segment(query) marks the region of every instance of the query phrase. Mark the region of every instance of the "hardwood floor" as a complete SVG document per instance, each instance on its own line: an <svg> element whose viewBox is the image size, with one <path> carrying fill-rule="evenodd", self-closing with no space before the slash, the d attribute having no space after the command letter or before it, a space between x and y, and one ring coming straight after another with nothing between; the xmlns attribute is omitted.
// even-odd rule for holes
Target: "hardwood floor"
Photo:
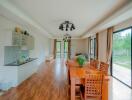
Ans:
<svg viewBox="0 0 132 100"><path fill-rule="evenodd" d="M54 62L50 64L51 63L42 64L39 69L37 73L33 74L30 78L23 82L22 84L15 88L11 89L3 95L0 98L0 100L70 100L69 94L68 91L68 84L67 80L66 69L65 65L64 60L59 60L59 59ZM127 87L123 84L116 80L112 78L111 79L110 85L109 100L132 100L132 91L131 89Z"/></svg>
<svg viewBox="0 0 132 100"><path fill-rule="evenodd" d="M33 75L28 79L22 83L22 84L17 87L10 90L2 96L1 95L0 100L69 100L68 87L66 86L68 86L66 74L66 69L64 65L64 61L58 60L56 60L53 64L47 63L48 64L43 64L38 71L38 72Z"/></svg>

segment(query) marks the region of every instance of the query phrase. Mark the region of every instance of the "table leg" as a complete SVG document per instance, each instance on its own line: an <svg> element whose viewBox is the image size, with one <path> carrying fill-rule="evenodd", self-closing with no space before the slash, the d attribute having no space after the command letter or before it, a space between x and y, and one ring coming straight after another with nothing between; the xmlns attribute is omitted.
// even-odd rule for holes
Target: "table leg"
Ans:
<svg viewBox="0 0 132 100"><path fill-rule="evenodd" d="M109 88L108 90L109 86L109 78L107 77L108 78L104 78L102 90L102 100L108 100L108 96Z"/></svg>
<svg viewBox="0 0 132 100"><path fill-rule="evenodd" d="M71 100L75 100L75 78L71 78Z"/></svg>

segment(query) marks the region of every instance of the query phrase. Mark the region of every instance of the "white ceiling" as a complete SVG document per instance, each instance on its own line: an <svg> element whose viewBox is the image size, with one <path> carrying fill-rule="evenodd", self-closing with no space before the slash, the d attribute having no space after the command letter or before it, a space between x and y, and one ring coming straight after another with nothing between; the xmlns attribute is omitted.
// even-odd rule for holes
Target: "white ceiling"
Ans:
<svg viewBox="0 0 132 100"><path fill-rule="evenodd" d="M74 37L79 37L85 35L86 33L87 32L102 21L106 19L109 15L111 15L122 7L130 1L131 0L8 0L8 4L10 4L14 7L17 8L17 13L19 10L19 16L21 12L22 14L20 15L24 15L27 17L25 18L31 19L33 24L35 24L40 28L43 30L44 30L53 37L58 37L63 36L64 33L67 33L59 30L58 28L61 23L67 20L73 22L76 28L73 32L70 32L73 38Z"/></svg>

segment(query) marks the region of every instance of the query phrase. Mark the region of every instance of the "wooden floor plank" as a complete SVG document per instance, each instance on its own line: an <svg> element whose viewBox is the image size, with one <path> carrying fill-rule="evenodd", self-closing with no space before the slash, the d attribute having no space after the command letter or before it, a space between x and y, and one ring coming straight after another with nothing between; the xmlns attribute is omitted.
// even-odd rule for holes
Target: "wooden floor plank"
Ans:
<svg viewBox="0 0 132 100"><path fill-rule="evenodd" d="M55 62L51 63L42 64L37 72L38 73L33 74L30 78L25 81L20 85L18 87L14 88L11 89L2 96L0 96L0 100L70 100L70 99L68 91L68 85L67 80L66 69L65 64L63 60L56 60ZM110 90L111 88L110 93L109 100L132 100L132 90L127 87L123 84L112 78L111 81ZM119 96L117 94L123 94ZM79 100L81 99L76 99Z"/></svg>
<svg viewBox="0 0 132 100"><path fill-rule="evenodd" d="M1 95L0 100L69 100L68 87L66 71L66 68L63 61L58 61L60 60L53 62L52 64L48 63L42 65L38 71L37 73L33 74L30 78L25 81L20 85L17 87L12 89L7 92L2 96Z"/></svg>

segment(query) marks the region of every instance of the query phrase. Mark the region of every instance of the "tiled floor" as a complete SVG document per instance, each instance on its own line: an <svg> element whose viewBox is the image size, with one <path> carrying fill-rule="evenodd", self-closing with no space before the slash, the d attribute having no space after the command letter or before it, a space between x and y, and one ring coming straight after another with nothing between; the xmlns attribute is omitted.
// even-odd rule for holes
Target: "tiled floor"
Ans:
<svg viewBox="0 0 132 100"><path fill-rule="evenodd" d="M116 64L113 64L113 75L120 80L122 80L122 81L130 86L131 86L131 70L129 69Z"/></svg>
<svg viewBox="0 0 132 100"><path fill-rule="evenodd" d="M131 89L117 80L113 78L111 78L110 86L109 99L110 100L132 100L132 89Z"/></svg>

